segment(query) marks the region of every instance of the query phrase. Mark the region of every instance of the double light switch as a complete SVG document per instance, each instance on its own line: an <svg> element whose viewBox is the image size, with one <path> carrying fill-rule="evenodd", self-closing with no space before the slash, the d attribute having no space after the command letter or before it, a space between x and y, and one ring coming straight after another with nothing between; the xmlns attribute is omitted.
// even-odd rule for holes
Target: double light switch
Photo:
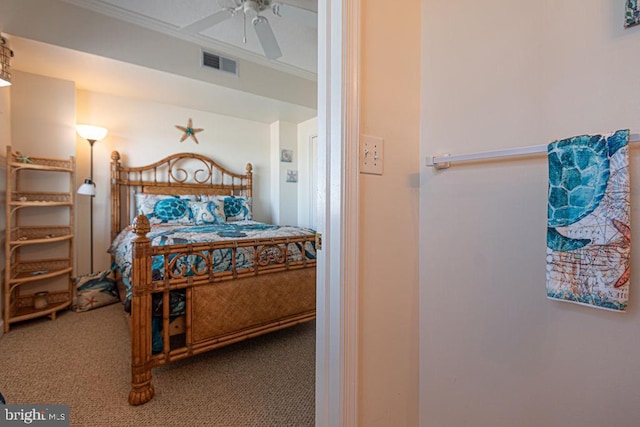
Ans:
<svg viewBox="0 0 640 427"><path fill-rule="evenodd" d="M383 171L383 144L384 140L381 138L362 134L360 144L360 173L382 175Z"/></svg>

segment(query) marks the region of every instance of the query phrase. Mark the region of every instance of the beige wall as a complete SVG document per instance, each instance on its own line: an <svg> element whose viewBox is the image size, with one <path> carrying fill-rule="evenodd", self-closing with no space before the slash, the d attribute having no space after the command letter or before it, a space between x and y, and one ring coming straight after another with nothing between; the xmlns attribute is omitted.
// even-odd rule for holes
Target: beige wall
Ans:
<svg viewBox="0 0 640 427"><path fill-rule="evenodd" d="M55 79L12 70L12 84L9 89L10 93L10 140L13 151L19 151L28 156L68 159L75 156L75 87L73 82ZM71 187L69 175L46 172L33 171L20 176L20 188L24 190L39 191L75 191ZM45 209L20 209L20 223L24 225L69 225L69 208L47 208ZM68 242L59 242L48 245L23 247L20 254L23 259L63 258L69 250ZM34 282L20 287L20 293L29 294L43 289L52 290L65 290L68 286L68 277L61 276L45 283Z"/></svg>
<svg viewBox="0 0 640 427"><path fill-rule="evenodd" d="M359 362L360 376L358 409L361 426L417 426L418 404L418 215L419 193L420 63L420 0L413 0L390 6L389 1L362 1L361 128L363 134L378 136L384 138L384 172L382 176L360 175L360 274Z"/></svg>
<svg viewBox="0 0 640 427"><path fill-rule="evenodd" d="M194 152L212 157L222 166L232 171L244 173L247 162L251 162L254 169L254 215L257 221L269 222L271 199L270 191L269 132L268 124L219 115L176 106L85 91L78 91L78 122L100 125L110 129L107 138L94 144L94 177L97 187L97 194L94 203L94 254L96 269L107 268L111 259L105 251L109 244L110 192L109 164L112 151L117 150L125 163L138 166L151 163L176 152ZM79 181L89 174L89 144L78 137L79 169ZM205 129L197 135L198 145L190 138L179 143L182 134L174 125L185 126L190 117L194 127Z"/></svg>
<svg viewBox="0 0 640 427"><path fill-rule="evenodd" d="M421 426L561 426L565 427L636 426L640 417L640 358L640 293L636 292L638 257L633 255L630 308L625 315L545 299L545 266L547 167L545 155L526 158L458 165L440 172L422 167L420 280L421 336ZM606 2L600 0L532 1L491 0L486 2L425 0L424 37L424 104L421 158L438 153L460 154L514 147L544 144L556 138L626 128L639 133L640 56L633 54L640 44L640 28L623 29L624 1ZM640 214L634 183L638 182L639 152L631 149L632 224Z"/></svg>

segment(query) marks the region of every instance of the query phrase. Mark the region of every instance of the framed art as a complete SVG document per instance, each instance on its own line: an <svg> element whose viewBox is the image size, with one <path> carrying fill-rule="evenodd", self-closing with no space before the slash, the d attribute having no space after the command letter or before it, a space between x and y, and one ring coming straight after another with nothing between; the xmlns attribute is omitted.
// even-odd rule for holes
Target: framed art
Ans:
<svg viewBox="0 0 640 427"><path fill-rule="evenodd" d="M630 27L636 25L640 23L640 10L638 4L638 0L627 0L626 4L625 19L625 27Z"/></svg>
<svg viewBox="0 0 640 427"><path fill-rule="evenodd" d="M286 178L286 182L297 183L298 181L298 171L296 170L287 170Z"/></svg>
<svg viewBox="0 0 640 427"><path fill-rule="evenodd" d="M293 152L293 150L286 149L282 149L281 152L281 156L280 161L283 162L292 162Z"/></svg>

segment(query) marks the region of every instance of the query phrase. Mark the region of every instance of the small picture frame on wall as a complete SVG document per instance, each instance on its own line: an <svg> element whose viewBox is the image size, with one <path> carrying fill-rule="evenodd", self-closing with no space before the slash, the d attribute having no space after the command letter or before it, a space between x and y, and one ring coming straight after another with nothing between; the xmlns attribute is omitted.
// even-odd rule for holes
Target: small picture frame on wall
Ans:
<svg viewBox="0 0 640 427"><path fill-rule="evenodd" d="M299 182L298 181L298 171L296 170L287 170L286 178L286 182L295 183Z"/></svg>
<svg viewBox="0 0 640 427"><path fill-rule="evenodd" d="M625 27L629 27L634 26L640 24L640 9L638 5L638 0L626 0L625 23Z"/></svg>
<svg viewBox="0 0 640 427"><path fill-rule="evenodd" d="M280 162L292 162L293 154L293 150L286 149L282 149L281 152Z"/></svg>

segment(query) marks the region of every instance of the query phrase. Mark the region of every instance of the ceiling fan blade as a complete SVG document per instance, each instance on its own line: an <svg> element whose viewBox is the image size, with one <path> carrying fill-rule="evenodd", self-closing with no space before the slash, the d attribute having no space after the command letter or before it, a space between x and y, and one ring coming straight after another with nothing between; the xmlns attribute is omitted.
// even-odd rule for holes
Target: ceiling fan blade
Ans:
<svg viewBox="0 0 640 427"><path fill-rule="evenodd" d="M262 16L256 16L252 21L259 40L265 53L265 56L270 59L277 59L281 57L282 53L276 39L268 20Z"/></svg>
<svg viewBox="0 0 640 427"><path fill-rule="evenodd" d="M272 10L275 15L294 21L302 25L317 28L317 12L305 9L288 4L277 2L272 5Z"/></svg>
<svg viewBox="0 0 640 427"><path fill-rule="evenodd" d="M230 18L235 14L235 10L230 8L225 8L218 11L213 14L192 23L182 28L181 31L186 34L195 34L200 32L211 27L220 23Z"/></svg>

